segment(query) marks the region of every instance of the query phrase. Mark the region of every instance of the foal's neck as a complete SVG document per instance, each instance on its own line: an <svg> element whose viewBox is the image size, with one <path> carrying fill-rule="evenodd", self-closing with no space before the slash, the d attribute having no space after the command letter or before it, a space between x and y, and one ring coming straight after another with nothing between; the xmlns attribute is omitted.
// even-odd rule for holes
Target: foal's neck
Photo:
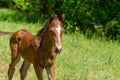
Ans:
<svg viewBox="0 0 120 80"><path fill-rule="evenodd" d="M52 41L51 41L49 36L47 32L45 33L44 34L41 38L42 39L41 42L41 46L46 53L52 53L50 52L54 51L54 45Z"/></svg>

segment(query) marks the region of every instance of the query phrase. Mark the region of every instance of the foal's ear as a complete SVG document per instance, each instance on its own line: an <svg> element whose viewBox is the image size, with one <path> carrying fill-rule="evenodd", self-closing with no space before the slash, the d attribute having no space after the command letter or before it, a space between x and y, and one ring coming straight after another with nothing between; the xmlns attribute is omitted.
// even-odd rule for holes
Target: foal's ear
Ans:
<svg viewBox="0 0 120 80"><path fill-rule="evenodd" d="M50 21L51 21L57 17L57 16L53 11L52 14L50 16Z"/></svg>
<svg viewBox="0 0 120 80"><path fill-rule="evenodd" d="M60 21L64 21L65 17L64 13L62 13L59 17Z"/></svg>

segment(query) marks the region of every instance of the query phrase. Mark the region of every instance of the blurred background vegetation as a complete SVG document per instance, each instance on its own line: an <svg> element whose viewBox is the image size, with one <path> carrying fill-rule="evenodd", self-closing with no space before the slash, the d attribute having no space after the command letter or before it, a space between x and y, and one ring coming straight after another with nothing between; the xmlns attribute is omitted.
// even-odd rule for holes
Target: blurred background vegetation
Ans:
<svg viewBox="0 0 120 80"><path fill-rule="evenodd" d="M101 37L105 37L108 39L116 40L120 40L120 1L118 0L0 0L0 8L8 8L13 10L17 10L20 12L14 12L14 14L9 12L12 16L11 18L15 21L19 20L23 21L36 23L40 21L44 21L50 14L51 12L55 12L58 14L62 13L63 12L65 13L65 17L66 17L64 24L66 34L67 33L72 33L76 32L83 33L86 37L90 38L94 36ZM7 16L1 15L0 14L0 19L1 19L5 20Z"/></svg>

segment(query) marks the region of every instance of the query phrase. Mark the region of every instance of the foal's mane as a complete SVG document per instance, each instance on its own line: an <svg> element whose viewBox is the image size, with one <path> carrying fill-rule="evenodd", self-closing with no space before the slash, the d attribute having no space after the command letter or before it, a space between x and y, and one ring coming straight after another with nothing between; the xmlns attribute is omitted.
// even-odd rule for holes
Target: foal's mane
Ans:
<svg viewBox="0 0 120 80"><path fill-rule="evenodd" d="M48 25L50 20L48 19L47 19L44 24L43 28L38 31L37 36L41 36L40 37L42 36L42 33L43 35Z"/></svg>

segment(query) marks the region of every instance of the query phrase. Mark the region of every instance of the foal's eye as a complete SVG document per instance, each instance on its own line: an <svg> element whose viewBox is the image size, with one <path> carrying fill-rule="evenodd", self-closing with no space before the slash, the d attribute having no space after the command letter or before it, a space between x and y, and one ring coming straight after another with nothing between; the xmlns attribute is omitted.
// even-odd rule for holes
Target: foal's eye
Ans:
<svg viewBox="0 0 120 80"><path fill-rule="evenodd" d="M53 33L52 29L51 31L50 29L50 33Z"/></svg>

